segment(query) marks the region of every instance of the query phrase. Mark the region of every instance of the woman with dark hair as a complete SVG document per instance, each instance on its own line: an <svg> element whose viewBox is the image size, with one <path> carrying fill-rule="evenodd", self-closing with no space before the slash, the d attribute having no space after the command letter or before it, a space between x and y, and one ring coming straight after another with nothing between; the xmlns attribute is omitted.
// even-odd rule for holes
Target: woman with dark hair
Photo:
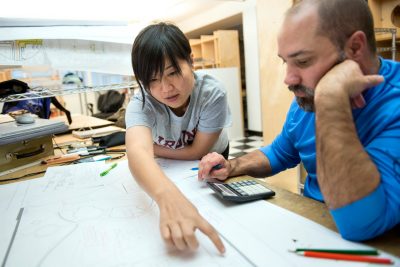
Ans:
<svg viewBox="0 0 400 267"><path fill-rule="evenodd" d="M227 102L227 96L222 84L211 76L194 72L193 63L193 58L188 40L179 28L174 25L166 23L160 23L145 27L135 39L132 50L132 64L135 77L142 92L133 96L127 108L126 115L126 144L130 169L136 180L157 203L160 210L160 227L161 235L167 243L181 250L198 248L198 242L194 234L197 228L207 235L214 243L220 252L224 252L224 247L214 228L199 214L197 210L168 178L155 161L154 156L182 160L196 160L213 151L221 153L227 158L229 153L229 143L226 129L231 123L231 118Z"/></svg>

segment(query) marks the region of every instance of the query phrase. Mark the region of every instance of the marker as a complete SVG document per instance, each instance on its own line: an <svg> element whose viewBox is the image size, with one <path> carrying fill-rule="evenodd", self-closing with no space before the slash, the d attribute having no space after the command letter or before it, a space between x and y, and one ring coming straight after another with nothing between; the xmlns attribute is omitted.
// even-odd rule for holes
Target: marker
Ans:
<svg viewBox="0 0 400 267"><path fill-rule="evenodd" d="M111 170L117 166L117 163L113 163L109 168L104 171L100 173L100 177L101 175L102 177L108 174Z"/></svg>
<svg viewBox="0 0 400 267"><path fill-rule="evenodd" d="M212 170L218 170L222 168L222 165L220 164L218 164L214 166L213 165ZM195 168L191 168L191 170L199 170L199 168L197 167L193 167Z"/></svg>
<svg viewBox="0 0 400 267"><path fill-rule="evenodd" d="M374 249L363 249L359 250L355 249L327 249L307 248L297 248L294 252L312 251L317 252L337 253L342 254L364 255L379 255L379 254L378 250Z"/></svg>
<svg viewBox="0 0 400 267"><path fill-rule="evenodd" d="M307 251L303 251L301 252L296 252L296 254L307 257L322 258L326 259L341 260L353 261L360 262L364 262L382 264L393 264L392 260L387 258L383 258L371 256L353 255L346 254L330 253L323 252Z"/></svg>

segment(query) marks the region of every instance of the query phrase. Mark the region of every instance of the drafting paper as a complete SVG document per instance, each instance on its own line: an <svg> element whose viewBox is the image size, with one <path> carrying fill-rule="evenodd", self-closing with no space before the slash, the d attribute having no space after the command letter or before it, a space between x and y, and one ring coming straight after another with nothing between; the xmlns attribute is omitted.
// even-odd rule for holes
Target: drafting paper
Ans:
<svg viewBox="0 0 400 267"><path fill-rule="evenodd" d="M97 162L49 168L43 178L1 187L0 194L2 216L0 235L0 256L2 267L13 266L180 266L184 264L192 266L328 266L370 266L365 263L307 258L288 252L298 247L356 249L367 248L367 246L342 239L339 234L300 216L265 201L258 201L239 205L219 200L204 183L197 180L197 172L190 169L198 165L198 161L181 161L156 159L166 174L198 209L201 214L214 226L222 238L227 250L226 255L220 256L211 241L197 230L200 247L196 252L180 252L167 248L159 234L159 212L156 204L138 185L130 174L127 161L122 161L105 176L101 177L100 173L110 166L101 162ZM399 259L385 253L381 254L396 261L394 266L399 266Z"/></svg>
<svg viewBox="0 0 400 267"><path fill-rule="evenodd" d="M221 256L211 242L201 234L197 235L200 241L200 248L195 252L181 252L166 248L159 232L159 218L158 209L152 199L147 196L130 175L126 161L120 163L105 176L100 177L99 173L108 167L101 163L90 163L52 168L47 172L44 178L37 180L31 184L24 197L17 233L13 241L10 252L4 261L6 266L179 266L190 263L191 266L252 266L242 255L227 243L227 255Z"/></svg>

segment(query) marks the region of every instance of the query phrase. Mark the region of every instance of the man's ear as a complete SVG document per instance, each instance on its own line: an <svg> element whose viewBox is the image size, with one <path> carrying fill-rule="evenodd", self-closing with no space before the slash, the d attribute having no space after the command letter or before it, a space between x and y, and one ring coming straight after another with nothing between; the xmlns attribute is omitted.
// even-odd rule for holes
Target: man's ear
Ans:
<svg viewBox="0 0 400 267"><path fill-rule="evenodd" d="M365 55L368 51L367 39L365 33L361 31L356 31L350 36L346 42L345 48L346 54L346 56L350 59L357 61L365 56Z"/></svg>

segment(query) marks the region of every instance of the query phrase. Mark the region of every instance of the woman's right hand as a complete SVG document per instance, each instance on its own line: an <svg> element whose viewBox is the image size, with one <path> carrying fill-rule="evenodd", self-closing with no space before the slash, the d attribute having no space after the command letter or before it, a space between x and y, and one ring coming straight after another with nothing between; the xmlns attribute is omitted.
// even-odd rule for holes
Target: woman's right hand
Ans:
<svg viewBox="0 0 400 267"><path fill-rule="evenodd" d="M206 235L214 244L221 254L225 253L225 248L217 232L212 225L207 222L199 213L193 204L177 189L173 191L164 192L156 199L160 212L160 229L162 237L169 247L174 247L181 251L186 249L195 250L198 248L199 244L195 234L196 229L198 229Z"/></svg>
<svg viewBox="0 0 400 267"><path fill-rule="evenodd" d="M215 245L220 253L224 253L225 249L223 244L215 229L201 216L196 208L189 201L176 186L173 182L171 182L154 159L151 129L143 126L135 126L128 129L126 135L126 143L128 154L129 166L135 179L139 184L157 203L160 211L160 229L162 237L166 243L180 250L190 249L195 250L199 245L194 232L198 229L208 236Z"/></svg>
<svg viewBox="0 0 400 267"><path fill-rule="evenodd" d="M215 152L213 152L208 154L202 158L199 164L198 179L200 181L215 178L219 180L224 180L228 177L231 170L231 166L229 162L222 155ZM218 166L218 169L213 167Z"/></svg>

